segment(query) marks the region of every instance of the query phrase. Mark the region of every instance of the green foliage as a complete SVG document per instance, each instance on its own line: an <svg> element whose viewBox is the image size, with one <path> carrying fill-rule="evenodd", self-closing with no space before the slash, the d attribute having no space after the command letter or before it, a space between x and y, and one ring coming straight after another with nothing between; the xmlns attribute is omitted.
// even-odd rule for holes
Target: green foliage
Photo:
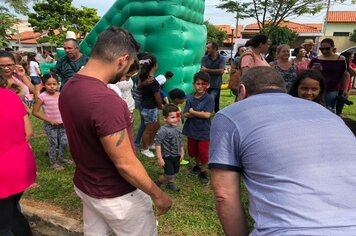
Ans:
<svg viewBox="0 0 356 236"><path fill-rule="evenodd" d="M246 18L247 17L251 17L256 19L260 29L264 28L268 24L273 26L277 26L284 20L288 17L309 14L313 15L321 11L326 5L326 1L324 0L260 0L253 0L247 1L240 5L240 3L229 0L221 0L224 4L219 5L218 7L224 9L228 12L236 13L237 16Z"/></svg>
<svg viewBox="0 0 356 236"><path fill-rule="evenodd" d="M216 42L220 45L222 45L224 40L228 38L226 31L224 31L220 30L213 25L211 24L207 21L205 21L204 24L206 25L207 29L207 42Z"/></svg>
<svg viewBox="0 0 356 236"><path fill-rule="evenodd" d="M267 25L266 27L261 30L261 33L268 35L269 39L270 40L272 45L289 44L291 44L297 39L298 35L297 33L286 27L273 26Z"/></svg>
<svg viewBox="0 0 356 236"><path fill-rule="evenodd" d="M47 0L36 3L33 8L35 12L28 15L29 19L29 22L36 32L47 32L47 36L41 39L40 42L49 42L53 44L57 44L62 42L65 37L65 31L70 30L75 32L83 36L90 31L93 26L98 22L100 18L97 14L97 10L92 8L83 7L80 9L78 9L72 5L72 0Z"/></svg>
<svg viewBox="0 0 356 236"><path fill-rule="evenodd" d="M356 28L350 36L350 41L355 42L356 42Z"/></svg>
<svg viewBox="0 0 356 236"><path fill-rule="evenodd" d="M7 9L4 7L0 7L0 48L5 47L9 44L8 43L7 38L12 34L16 33L15 29L12 28L13 25L18 22L18 20L13 14L9 13Z"/></svg>
<svg viewBox="0 0 356 236"><path fill-rule="evenodd" d="M0 0L0 2L2 2L6 5L7 5L17 13L22 14L27 14L29 10L28 7L28 3L32 1L30 0Z"/></svg>

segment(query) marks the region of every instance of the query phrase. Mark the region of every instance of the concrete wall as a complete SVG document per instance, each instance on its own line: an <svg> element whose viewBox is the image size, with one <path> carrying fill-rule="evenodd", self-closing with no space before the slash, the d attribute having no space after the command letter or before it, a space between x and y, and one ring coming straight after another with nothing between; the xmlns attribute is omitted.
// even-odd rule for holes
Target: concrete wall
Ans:
<svg viewBox="0 0 356 236"><path fill-rule="evenodd" d="M356 43L350 41L348 36L333 36L334 32L348 32L351 34L355 29L356 31L356 22L354 23L327 23L327 24L325 28L325 36L322 38L332 38L338 51L341 51L350 47L355 46L356 46Z"/></svg>
<svg viewBox="0 0 356 236"><path fill-rule="evenodd" d="M325 35L326 37L330 37L334 35L332 34L335 32L350 32L350 35L355 29L356 31L356 22L352 23L327 23L326 26L325 31Z"/></svg>

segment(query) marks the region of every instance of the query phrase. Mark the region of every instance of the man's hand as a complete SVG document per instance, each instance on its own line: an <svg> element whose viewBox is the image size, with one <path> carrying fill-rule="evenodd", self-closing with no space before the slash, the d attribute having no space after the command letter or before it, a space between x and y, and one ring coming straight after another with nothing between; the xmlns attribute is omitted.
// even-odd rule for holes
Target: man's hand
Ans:
<svg viewBox="0 0 356 236"><path fill-rule="evenodd" d="M172 201L170 197L164 192L162 190L162 192L159 196L159 197L153 199L153 201L155 205L157 208L157 216L163 215L163 214L167 213L169 209L170 209L172 205Z"/></svg>

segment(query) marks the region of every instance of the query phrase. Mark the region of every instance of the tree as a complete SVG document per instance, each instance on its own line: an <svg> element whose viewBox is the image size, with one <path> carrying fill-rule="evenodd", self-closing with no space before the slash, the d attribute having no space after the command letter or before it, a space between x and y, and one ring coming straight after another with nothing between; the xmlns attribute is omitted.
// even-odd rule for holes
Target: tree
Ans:
<svg viewBox="0 0 356 236"><path fill-rule="evenodd" d="M48 34L39 41L41 42L49 42L53 44L61 43L65 37L65 34L67 30L73 31L83 36L90 31L93 26L98 22L100 18L97 14L97 10L92 8L82 7L82 9L78 9L72 5L72 0L49 0L36 3L33 8L35 13L29 13L29 22L36 32L44 32Z"/></svg>
<svg viewBox="0 0 356 236"><path fill-rule="evenodd" d="M7 40L10 36L10 35L15 33L16 31L12 28L14 24L18 22L19 21L13 14L9 13L7 9L4 7L0 7L0 49L1 47L5 47L8 45L8 41Z"/></svg>
<svg viewBox="0 0 356 236"><path fill-rule="evenodd" d="M277 26L273 31L269 31L271 30L268 28L273 27L268 25L260 31L264 34L267 32L269 32L269 36L268 34L269 40L270 40L272 45L288 44L290 45L291 44L297 39L298 35L297 33L286 27L281 27Z"/></svg>
<svg viewBox="0 0 356 236"><path fill-rule="evenodd" d="M27 14L29 10L28 5L31 0L0 0L0 2L2 2L6 5L7 5L17 13L26 15Z"/></svg>
<svg viewBox="0 0 356 236"><path fill-rule="evenodd" d="M215 27L215 26L211 24L207 21L205 21L204 24L206 25L207 29L207 41L210 42L216 42L220 45L222 45L224 40L228 38L227 33L224 31L222 31Z"/></svg>
<svg viewBox="0 0 356 236"><path fill-rule="evenodd" d="M356 44L356 28L350 36L350 41L355 42Z"/></svg>
<svg viewBox="0 0 356 236"><path fill-rule="evenodd" d="M253 0L248 3L242 4L242 5L236 1L226 0L220 0L226 4L221 4L217 7L224 9L229 12L235 12L239 16L255 18L257 20L258 26L261 29L266 28L265 33L269 34L270 32L274 31L279 24L287 18L293 16L299 16L305 14L311 14L313 15L321 11L326 5L326 0ZM270 26L265 28L268 24Z"/></svg>

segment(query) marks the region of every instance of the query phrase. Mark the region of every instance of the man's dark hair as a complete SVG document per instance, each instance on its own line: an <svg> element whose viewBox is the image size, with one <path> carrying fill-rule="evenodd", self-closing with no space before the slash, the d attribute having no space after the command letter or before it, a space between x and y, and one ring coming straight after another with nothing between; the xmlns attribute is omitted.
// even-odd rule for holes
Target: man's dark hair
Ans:
<svg viewBox="0 0 356 236"><path fill-rule="evenodd" d="M179 112L179 108L176 105L172 104L168 104L164 106L162 110L162 113L164 117L168 117L169 113L174 112Z"/></svg>
<svg viewBox="0 0 356 236"><path fill-rule="evenodd" d="M72 38L68 38L63 41L65 42L73 42L73 44L75 48L79 48L79 44L77 40Z"/></svg>
<svg viewBox="0 0 356 236"><path fill-rule="evenodd" d="M165 73L165 77L168 79L173 77L174 75L174 73L170 71L168 71Z"/></svg>
<svg viewBox="0 0 356 236"><path fill-rule="evenodd" d="M259 47L261 43L264 44L268 42L268 37L266 35L260 34L255 35L252 39L252 45L250 45L254 48L255 48Z"/></svg>
<svg viewBox="0 0 356 236"><path fill-rule="evenodd" d="M209 42L208 45L209 43L213 46L211 47L217 50L218 50L219 46L217 42Z"/></svg>
<svg viewBox="0 0 356 236"><path fill-rule="evenodd" d="M208 73L203 71L201 71L197 72L194 76L193 81L194 79L193 83L195 83L198 79L199 81L199 79L204 81L205 82L210 83L210 77Z"/></svg>
<svg viewBox="0 0 356 236"><path fill-rule="evenodd" d="M256 94L263 91L267 89L279 89L284 91L286 90L285 83L279 72L278 72L274 69L270 67L266 67L258 66L260 67L255 67L250 69L242 76L240 80L239 85L243 84L244 85L249 96Z"/></svg>
<svg viewBox="0 0 356 236"><path fill-rule="evenodd" d="M108 62L111 62L123 55L128 54L130 58L136 58L136 55L140 47L139 45L133 37L129 32L121 28L115 27L112 26L100 34L96 42L91 55L92 58Z"/></svg>

